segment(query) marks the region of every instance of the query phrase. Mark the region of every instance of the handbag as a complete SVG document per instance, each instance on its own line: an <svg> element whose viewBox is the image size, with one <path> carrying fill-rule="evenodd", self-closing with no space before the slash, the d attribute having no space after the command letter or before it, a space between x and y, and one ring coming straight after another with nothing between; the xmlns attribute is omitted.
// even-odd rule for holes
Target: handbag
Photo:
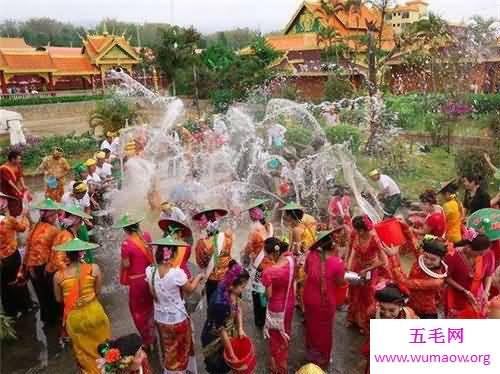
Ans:
<svg viewBox="0 0 500 374"><path fill-rule="evenodd" d="M266 312L266 319L264 327L264 337L269 339L269 330L275 330L279 331L283 338L288 341L290 338L286 332L285 325L285 315L287 307L289 294L291 288L293 283L294 266L293 261L290 257L286 257L289 263L289 279L287 291L286 296L284 303L284 307L282 312L272 312L268 309Z"/></svg>

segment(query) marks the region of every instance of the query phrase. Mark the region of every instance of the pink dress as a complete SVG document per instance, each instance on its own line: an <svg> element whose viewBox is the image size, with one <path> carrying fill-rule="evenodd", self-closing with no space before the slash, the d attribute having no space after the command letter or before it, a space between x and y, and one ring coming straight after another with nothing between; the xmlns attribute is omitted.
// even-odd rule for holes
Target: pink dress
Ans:
<svg viewBox="0 0 500 374"><path fill-rule="evenodd" d="M310 251L306 259L305 268L306 277L304 289L304 303L306 338L307 361L314 363L324 368L328 367L331 358L333 339L333 330L335 322L336 300L336 279L344 277L345 269L344 264L340 258L336 256L330 256L322 261L320 252L316 250Z"/></svg>
<svg viewBox="0 0 500 374"><path fill-rule="evenodd" d="M145 277L145 270L153 263L152 258L152 254L147 252L146 248L141 249L130 236L123 242L121 250L121 255L123 259L128 259L130 265L127 269L126 274L122 274L122 279L129 287L129 307L134 323L142 338L145 345L149 345L153 344L154 338L154 325L153 312L154 314L153 300L147 283ZM145 232L143 238L145 242L151 242L151 238L150 234Z"/></svg>
<svg viewBox="0 0 500 374"><path fill-rule="evenodd" d="M268 302L267 309L272 312L282 312L285 308L285 300L289 284L290 270L289 264L281 266L271 266L264 271L262 277L262 284L267 288L272 287L272 295ZM282 336L279 331L274 330L270 330L269 346L271 353L271 363L270 372L273 374L284 374L288 373L288 353L289 341ZM293 282L288 293L288 299L286 303L285 318L285 327L286 333L290 336L292 324L295 301L295 296Z"/></svg>

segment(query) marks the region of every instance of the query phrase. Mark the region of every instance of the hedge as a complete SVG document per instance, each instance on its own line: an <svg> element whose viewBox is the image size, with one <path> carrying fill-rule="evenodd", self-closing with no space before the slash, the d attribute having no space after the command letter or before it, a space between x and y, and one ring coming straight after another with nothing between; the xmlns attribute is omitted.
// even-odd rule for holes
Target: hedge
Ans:
<svg viewBox="0 0 500 374"><path fill-rule="evenodd" d="M440 111L440 107L448 101L451 100L471 105L475 115L483 115L494 112L500 112L500 94L466 94L456 99L441 93L435 93L433 94L413 94L402 96L385 96L384 100L388 108L397 113L399 118L399 126L404 129L414 129L421 125L430 121Z"/></svg>
<svg viewBox="0 0 500 374"><path fill-rule="evenodd" d="M345 124L340 124L327 128L325 131L326 136L330 143L335 144L340 144L348 141L350 148L352 152L358 152L361 142L361 132L358 128Z"/></svg>
<svg viewBox="0 0 500 374"><path fill-rule="evenodd" d="M0 100L0 107L19 106L26 105L30 105L51 104L58 103L77 102L86 101L101 100L106 97L102 95L75 95L73 96L28 96L24 97L22 96L2 98Z"/></svg>
<svg viewBox="0 0 500 374"><path fill-rule="evenodd" d="M78 158L89 153L97 150L98 146L96 141L89 133L81 135L52 136L42 138L34 136L27 136L27 144L5 147L0 151L0 164L5 161L10 150L16 150L22 152L23 163L23 167L27 169L36 169L40 164L44 157L51 154L54 147L57 146L63 149L66 158Z"/></svg>

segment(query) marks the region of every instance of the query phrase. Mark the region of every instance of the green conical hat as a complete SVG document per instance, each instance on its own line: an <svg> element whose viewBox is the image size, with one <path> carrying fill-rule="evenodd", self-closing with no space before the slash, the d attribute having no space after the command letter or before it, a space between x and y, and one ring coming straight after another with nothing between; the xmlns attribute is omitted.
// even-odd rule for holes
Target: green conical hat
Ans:
<svg viewBox="0 0 500 374"><path fill-rule="evenodd" d="M252 199L244 210L245 211L258 207L270 201L270 199Z"/></svg>
<svg viewBox="0 0 500 374"><path fill-rule="evenodd" d="M311 245L309 249L315 249L322 246L323 245L327 242L330 237L331 233L332 233L337 230L329 230L325 231L322 231L317 234L317 240Z"/></svg>
<svg viewBox="0 0 500 374"><path fill-rule="evenodd" d="M114 229L120 229L131 226L138 223L142 222L144 219L144 217L138 216L133 216L128 213L125 213L113 226Z"/></svg>
<svg viewBox="0 0 500 374"><path fill-rule="evenodd" d="M298 204L294 202L292 202L287 204L281 208L279 209L282 211L286 211L297 210L304 211L305 209L305 208Z"/></svg>
<svg viewBox="0 0 500 374"><path fill-rule="evenodd" d="M50 198L46 198L46 199L33 206L34 209L41 210L51 210L49 211L56 210L61 210L62 206L58 203L54 201Z"/></svg>
<svg viewBox="0 0 500 374"><path fill-rule="evenodd" d="M152 245L163 246L170 246L179 247L188 246L188 244L181 240L176 239L170 236L167 236L162 238L151 243Z"/></svg>
<svg viewBox="0 0 500 374"><path fill-rule="evenodd" d="M94 249L99 247L99 245L80 240L81 239L76 238L74 239L66 242L62 244L55 247L55 250L58 251L70 252L71 251L81 251Z"/></svg>
<svg viewBox="0 0 500 374"><path fill-rule="evenodd" d="M81 207L74 205L70 205L66 206L63 206L59 209L61 209L65 212L75 216L79 217L83 219L92 219L92 216L89 215L83 211Z"/></svg>
<svg viewBox="0 0 500 374"><path fill-rule="evenodd" d="M477 211L468 218L467 222L467 226L474 229L478 232L483 234L487 236L491 241L500 240L500 209L485 208Z"/></svg>
<svg viewBox="0 0 500 374"><path fill-rule="evenodd" d="M83 164L78 164L74 169L76 173L80 174L81 173L87 171L87 167Z"/></svg>

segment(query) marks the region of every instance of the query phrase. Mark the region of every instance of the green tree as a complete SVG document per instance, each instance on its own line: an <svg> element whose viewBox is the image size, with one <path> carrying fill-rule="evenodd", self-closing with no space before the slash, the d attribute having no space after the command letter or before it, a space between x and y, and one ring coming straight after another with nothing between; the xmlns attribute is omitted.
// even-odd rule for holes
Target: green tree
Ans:
<svg viewBox="0 0 500 374"><path fill-rule="evenodd" d="M192 27L186 29L176 26L172 26L160 30L161 36L160 43L155 46L156 63L171 81L172 93L175 97L177 93L176 86L176 77L178 70L189 67L192 67L198 57L195 52L198 44L201 38L201 34Z"/></svg>

